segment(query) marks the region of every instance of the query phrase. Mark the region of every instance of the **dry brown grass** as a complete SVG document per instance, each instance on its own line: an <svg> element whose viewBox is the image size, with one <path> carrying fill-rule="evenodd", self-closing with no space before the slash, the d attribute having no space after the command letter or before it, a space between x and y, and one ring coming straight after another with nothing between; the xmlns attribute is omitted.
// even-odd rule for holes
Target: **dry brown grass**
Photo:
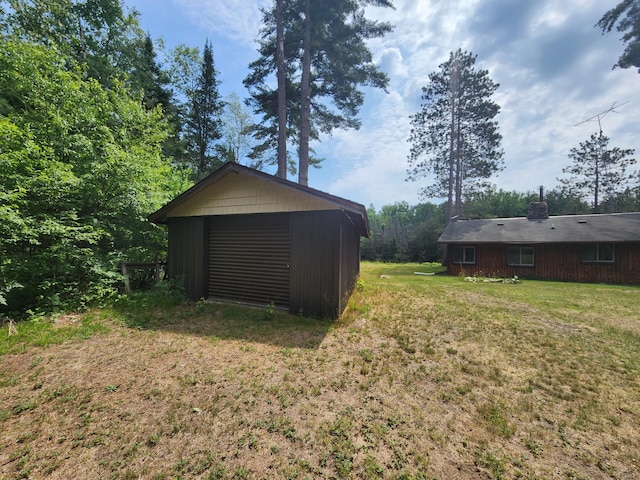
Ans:
<svg viewBox="0 0 640 480"><path fill-rule="evenodd" d="M166 310L150 308L144 320L130 318L121 311L102 311L99 319L110 331L44 348L32 347L0 357L0 478L146 478L292 478L565 479L640 479L640 288L529 282L514 285L465 283L458 278L411 276L416 267L364 264L364 289L355 292L341 321L334 323L298 318L278 313L268 322L261 311L210 304L189 305Z"/></svg>

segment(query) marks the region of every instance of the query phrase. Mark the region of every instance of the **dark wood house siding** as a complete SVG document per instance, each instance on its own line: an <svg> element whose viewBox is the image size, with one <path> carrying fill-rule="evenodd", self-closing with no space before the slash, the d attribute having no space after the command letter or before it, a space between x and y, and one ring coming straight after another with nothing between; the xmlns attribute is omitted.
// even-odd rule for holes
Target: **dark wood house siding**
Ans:
<svg viewBox="0 0 640 480"><path fill-rule="evenodd" d="M535 258L533 266L507 266L507 252L510 245L500 244L480 244L472 245L476 248L475 257L475 264L456 264L450 261L448 267L448 273L455 275L509 277L515 275L522 278L550 279L564 281L640 284L640 243L623 243L615 244L615 261L611 263L585 263L581 261L580 252L583 244L550 244L533 244ZM454 248L450 244L449 249Z"/></svg>
<svg viewBox="0 0 640 480"><path fill-rule="evenodd" d="M234 215L210 217L209 223L208 274L209 278L208 287L209 298L232 300L262 305L274 304L279 307L289 307L289 215L285 213L273 214Z"/></svg>
<svg viewBox="0 0 640 480"><path fill-rule="evenodd" d="M168 225L168 276L172 279L184 279L185 294L191 299L196 300L206 297L206 260L207 256L206 247L206 223L203 217L169 218Z"/></svg>

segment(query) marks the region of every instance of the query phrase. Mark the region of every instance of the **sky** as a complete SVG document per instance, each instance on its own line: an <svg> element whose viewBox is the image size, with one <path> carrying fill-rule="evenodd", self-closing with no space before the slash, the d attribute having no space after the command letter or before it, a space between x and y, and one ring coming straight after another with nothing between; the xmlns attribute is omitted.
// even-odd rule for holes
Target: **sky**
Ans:
<svg viewBox="0 0 640 480"><path fill-rule="evenodd" d="M486 70L499 87L492 98L502 109L497 117L504 151L504 170L489 180L496 189L535 193L541 185L547 190L558 187L558 178L567 177L561 170L570 164L569 151L599 131L599 120L604 134L610 138L609 147L634 148L640 158L640 73L635 69L612 68L622 51L621 33L614 31L604 35L594 26L606 11L614 7L620 0L416 0L395 0L395 9L367 8L369 19L391 22L395 27L393 32L369 42L375 63L390 76L388 92L367 88L364 106L359 114L363 124L359 130L335 131L311 146L323 160L321 168L309 170L309 186L380 210L382 206L404 201L412 205L428 201L439 203L443 200L424 197L420 193L430 180L407 181L410 117L420 110L422 87L427 85L429 75L448 59L450 52L461 48L477 56L476 67ZM243 99L249 95L241 82L248 73L248 64L257 58L257 40L261 22L260 8L270 6L272 0L124 0L125 6L136 9L141 15L141 24L154 40L163 39L167 50L179 44L202 48L207 38L211 41L222 96L235 92Z"/></svg>

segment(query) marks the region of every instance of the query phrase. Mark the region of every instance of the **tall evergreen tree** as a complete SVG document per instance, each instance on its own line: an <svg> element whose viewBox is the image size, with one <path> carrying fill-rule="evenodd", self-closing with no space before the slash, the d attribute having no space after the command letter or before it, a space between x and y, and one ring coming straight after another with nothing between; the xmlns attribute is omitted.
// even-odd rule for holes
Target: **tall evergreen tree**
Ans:
<svg viewBox="0 0 640 480"><path fill-rule="evenodd" d="M286 74L284 44L284 0L276 0L276 31L277 85L278 96L277 121L278 126L277 169L277 176L286 179L287 171L287 141L286 126L287 122L286 95Z"/></svg>
<svg viewBox="0 0 640 480"><path fill-rule="evenodd" d="M635 153L633 149L608 148L609 138L600 133L592 134L589 140L580 143L579 147L571 149L569 156L573 162L567 167L563 168L563 173L569 174L570 178L558 179L567 191L571 194L576 194L591 201L593 212L600 213L603 200L611 200L626 190L632 180L637 178L637 173L633 174L627 171L628 167L635 164L636 160L630 157ZM616 207L610 203L610 209L617 211Z"/></svg>
<svg viewBox="0 0 640 480"><path fill-rule="evenodd" d="M596 25L602 29L603 34L611 31L615 25L618 32L625 32L622 37L622 40L625 45L624 51L620 56L615 66L622 68L636 67L640 73L640 0L623 0L616 6L606 12Z"/></svg>
<svg viewBox="0 0 640 480"><path fill-rule="evenodd" d="M366 19L364 10L366 6L392 7L391 0L293 0L285 3L283 14L284 32L284 51L287 69L286 92L289 136L297 137L299 168L299 183L308 184L308 166L316 161L311 156L309 141L319 138L320 133L328 133L337 128L359 128L358 112L364 101L364 96L360 86L371 86L385 89L389 78L374 65L366 40L381 37L392 29L391 24ZM263 113L265 120L273 127L258 132L266 143L274 144L272 137L278 135L275 123L277 94L270 85L271 76L277 69L277 10L277 3L271 9L263 12L265 25L262 31L259 52L261 57L250 65L251 71L244 84L252 90L253 104L255 110Z"/></svg>
<svg viewBox="0 0 640 480"><path fill-rule="evenodd" d="M499 86L491 80L486 70L480 70L475 67L476 56L460 49L450 53L449 60L439 66L440 70L429 75L429 83L423 90L421 111L411 117L410 149L408 179L414 181L426 176L432 176L433 183L422 190L425 196L447 198L447 218L462 214L463 197L475 190L487 186L486 179L503 168L503 152L500 147L501 138L495 118L499 111L499 106L490 98Z"/></svg>
<svg viewBox="0 0 640 480"><path fill-rule="evenodd" d="M221 119L223 104L218 89L219 83L214 65L213 54L211 43L207 40L204 49L200 73L195 88L190 99L190 109L185 127L185 133L190 163L193 169L195 179L200 179L220 166L222 162L215 156L215 142L221 138Z"/></svg>
<svg viewBox="0 0 640 480"><path fill-rule="evenodd" d="M149 35L146 35L139 49L139 62L134 66L130 76L130 81L131 89L142 94L144 103L148 109L152 109L161 104L165 108L172 103L172 93L169 88L170 80L168 73L162 70L157 60L157 55L153 41Z"/></svg>
<svg viewBox="0 0 640 480"><path fill-rule="evenodd" d="M171 86L171 78L169 73L161 67L157 59L157 55L153 41L148 34L140 46L138 60L129 77L129 86L132 91L140 94L147 109L151 110L159 106L161 107L170 127L170 133L163 145L163 153L168 157L172 157L177 164L183 161L185 148L181 139L181 132L182 126L178 108Z"/></svg>

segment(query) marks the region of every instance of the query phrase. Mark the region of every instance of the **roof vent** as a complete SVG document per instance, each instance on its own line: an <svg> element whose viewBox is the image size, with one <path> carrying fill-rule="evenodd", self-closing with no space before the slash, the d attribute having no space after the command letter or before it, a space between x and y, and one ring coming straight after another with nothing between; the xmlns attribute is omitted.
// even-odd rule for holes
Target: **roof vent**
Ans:
<svg viewBox="0 0 640 480"><path fill-rule="evenodd" d="M578 223L582 224L586 224L588 222L585 220L579 220Z"/></svg>
<svg viewBox="0 0 640 480"><path fill-rule="evenodd" d="M497 223L497 226L504 226L504 223Z"/></svg>

